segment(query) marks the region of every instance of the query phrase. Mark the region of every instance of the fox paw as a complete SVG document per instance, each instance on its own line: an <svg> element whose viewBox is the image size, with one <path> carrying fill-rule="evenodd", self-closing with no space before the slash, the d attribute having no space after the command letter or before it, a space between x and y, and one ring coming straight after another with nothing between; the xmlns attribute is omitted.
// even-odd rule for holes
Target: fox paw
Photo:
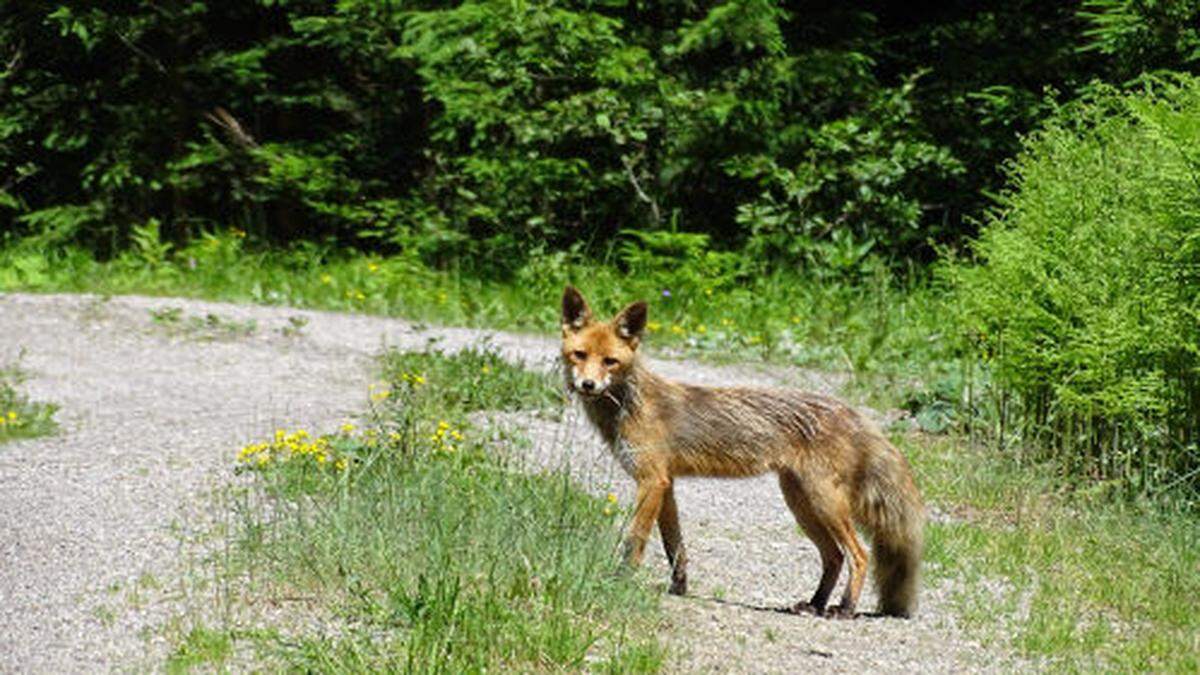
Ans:
<svg viewBox="0 0 1200 675"><path fill-rule="evenodd" d="M823 607L819 607L808 602L801 601L794 604L788 611L793 614L801 614L817 616L823 616L825 611Z"/></svg>
<svg viewBox="0 0 1200 675"><path fill-rule="evenodd" d="M827 618L836 619L852 619L856 618L856 614L853 608L848 608L841 605L828 608L823 615Z"/></svg>
<svg viewBox="0 0 1200 675"><path fill-rule="evenodd" d="M681 596L686 594L687 590L687 581L686 577L672 579L668 592L672 595Z"/></svg>

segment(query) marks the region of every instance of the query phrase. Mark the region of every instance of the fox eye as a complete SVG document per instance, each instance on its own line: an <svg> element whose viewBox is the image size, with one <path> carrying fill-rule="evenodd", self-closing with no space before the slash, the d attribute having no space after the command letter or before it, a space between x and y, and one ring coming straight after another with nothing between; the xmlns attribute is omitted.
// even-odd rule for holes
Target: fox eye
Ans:
<svg viewBox="0 0 1200 675"><path fill-rule="evenodd" d="M607 367L611 367L615 366L619 363L618 359L611 357L605 357L602 361L603 365Z"/></svg>
<svg viewBox="0 0 1200 675"><path fill-rule="evenodd" d="M582 361L586 360L587 356L586 352L581 350L573 351L573 357L577 360Z"/></svg>

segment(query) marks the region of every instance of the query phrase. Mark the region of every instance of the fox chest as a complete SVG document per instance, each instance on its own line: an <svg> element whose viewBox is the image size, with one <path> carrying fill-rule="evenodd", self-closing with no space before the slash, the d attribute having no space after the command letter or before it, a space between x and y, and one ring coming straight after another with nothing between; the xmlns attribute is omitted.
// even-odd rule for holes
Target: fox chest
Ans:
<svg viewBox="0 0 1200 675"><path fill-rule="evenodd" d="M636 474L637 462L637 451L635 447L623 438L617 437L607 444L612 455L621 467L628 475L633 476Z"/></svg>

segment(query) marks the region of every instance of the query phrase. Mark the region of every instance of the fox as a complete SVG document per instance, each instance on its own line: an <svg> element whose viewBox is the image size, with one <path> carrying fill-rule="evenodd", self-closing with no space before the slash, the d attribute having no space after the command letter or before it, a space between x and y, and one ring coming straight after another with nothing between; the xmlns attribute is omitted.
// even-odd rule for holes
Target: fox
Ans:
<svg viewBox="0 0 1200 675"><path fill-rule="evenodd" d="M583 295L569 284L562 295L562 364L565 383L618 463L636 482L635 507L622 547L624 562L631 568L641 564L652 527L657 523L671 574L669 593L683 596L687 591L687 559L674 492L674 479L684 477L742 478L775 472L786 504L799 526L818 549L822 565L821 577L813 596L788 608L792 613L853 619L868 569L868 556L856 532L856 525L866 530L872 540L875 580L880 600L880 615L909 618L916 612L925 513L923 502L906 459L865 416L839 399L793 389L695 386L658 376L649 370L638 352L647 325L648 307L645 301L631 302L607 322L595 319ZM848 556L849 577L838 606L827 606Z"/></svg>

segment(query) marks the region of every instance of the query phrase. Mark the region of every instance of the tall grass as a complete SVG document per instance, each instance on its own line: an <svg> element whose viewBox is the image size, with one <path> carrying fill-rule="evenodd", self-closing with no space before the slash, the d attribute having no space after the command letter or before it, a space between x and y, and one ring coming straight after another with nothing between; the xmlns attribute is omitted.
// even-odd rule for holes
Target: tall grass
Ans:
<svg viewBox="0 0 1200 675"><path fill-rule="evenodd" d="M371 423L320 439L301 433L278 433L266 460L255 444L241 454L242 464L257 475L256 487L240 502L236 546L223 560L220 574L244 580L252 597L305 597L318 630L262 632L229 624L216 632L254 643L273 667L309 671L457 672L572 670L643 672L658 670L664 655L656 637L656 597L637 576L618 574L618 523L605 501L583 493L562 474L529 474L512 465L490 435L472 427L466 414L477 409L543 407L556 400L544 376L516 368L488 352L471 350L457 354L391 354L384 359L384 381L374 388Z"/></svg>
<svg viewBox="0 0 1200 675"><path fill-rule="evenodd" d="M1063 110L1030 140L1011 170L1012 186L974 248L979 265L949 265L969 349L989 382L993 396L982 400L994 411L990 428L998 443L1054 458L1068 474L1112 483L1135 495L1181 490L1194 500L1200 493L1200 264L1200 78L1149 81L1141 92L1124 93L1103 89Z"/></svg>

